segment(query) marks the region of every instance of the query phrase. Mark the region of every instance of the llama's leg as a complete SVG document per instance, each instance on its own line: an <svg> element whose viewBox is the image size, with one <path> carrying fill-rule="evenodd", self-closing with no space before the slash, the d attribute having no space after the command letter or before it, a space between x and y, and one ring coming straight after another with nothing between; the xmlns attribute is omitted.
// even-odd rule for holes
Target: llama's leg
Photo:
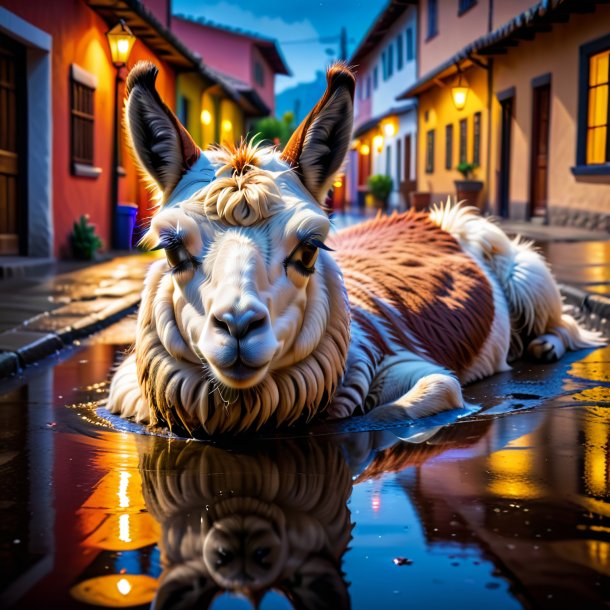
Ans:
<svg viewBox="0 0 610 610"><path fill-rule="evenodd" d="M367 419L387 423L430 416L440 412L463 407L464 403L459 381L449 370L430 362L413 356L407 360L403 359L384 369L372 387L373 394L377 389L376 406L366 415Z"/></svg>
<svg viewBox="0 0 610 610"><path fill-rule="evenodd" d="M107 404L107 408L111 412L126 418L134 418L137 422L149 423L149 409L147 404L141 393L138 381L136 367L136 358L134 353L125 359L120 365L114 374L111 382Z"/></svg>
<svg viewBox="0 0 610 610"><path fill-rule="evenodd" d="M600 346L606 343L599 333L589 331L580 326L571 316L562 313L563 305L559 290L548 266L540 254L533 249L532 245L518 240L511 242L511 250L509 256L497 257L494 262L501 282L505 291L513 317L527 335L536 337L527 347L528 353L539 361L550 362L561 358L567 350L575 350Z"/></svg>
<svg viewBox="0 0 610 610"><path fill-rule="evenodd" d="M547 331L530 342L527 349L530 356L539 361L547 363L559 360L567 350L574 350L604 345L606 342L598 333L584 329L569 315L562 314L558 324L550 326Z"/></svg>

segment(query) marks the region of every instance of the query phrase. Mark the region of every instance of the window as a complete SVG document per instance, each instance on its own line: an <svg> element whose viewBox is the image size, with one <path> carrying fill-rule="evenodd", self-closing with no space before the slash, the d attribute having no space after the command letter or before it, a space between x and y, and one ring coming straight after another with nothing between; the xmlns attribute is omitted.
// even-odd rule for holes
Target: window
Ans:
<svg viewBox="0 0 610 610"><path fill-rule="evenodd" d="M445 168L449 170L453 169L453 126L454 125L450 124L446 126L445 134L446 138L446 149Z"/></svg>
<svg viewBox="0 0 610 610"><path fill-rule="evenodd" d="M459 0L458 11L458 16L460 16L472 8L477 4L476 0Z"/></svg>
<svg viewBox="0 0 610 610"><path fill-rule="evenodd" d="M254 60L254 79L255 83L262 87L265 83L265 78L263 65L257 60Z"/></svg>
<svg viewBox="0 0 610 610"><path fill-rule="evenodd" d="M414 58L414 43L413 28L407 28L406 33L406 57L407 61L412 61Z"/></svg>
<svg viewBox="0 0 610 610"><path fill-rule="evenodd" d="M70 100L71 130L71 165L73 174L88 177L96 177L101 173L101 169L93 167L94 161L94 133L95 119L94 112L95 90L97 86L97 78L73 63L70 72L70 84L71 96Z"/></svg>
<svg viewBox="0 0 610 610"><path fill-rule="evenodd" d="M610 174L610 105L609 101L610 89L610 35L606 35L580 47L580 66L577 155L577 167L571 170L576 174Z"/></svg>
<svg viewBox="0 0 610 610"><path fill-rule="evenodd" d="M387 60L386 51L385 49L382 53L382 77L384 81L387 80Z"/></svg>
<svg viewBox="0 0 610 610"><path fill-rule="evenodd" d="M427 7L427 39L432 38L438 34L438 29L437 0L428 0Z"/></svg>
<svg viewBox="0 0 610 610"><path fill-rule="evenodd" d="M480 154L481 132L481 112L474 113L473 126L473 150L472 161L474 165L480 166Z"/></svg>
<svg viewBox="0 0 610 610"><path fill-rule="evenodd" d="M373 88L376 89L378 88L378 66L375 66L373 72Z"/></svg>
<svg viewBox="0 0 610 610"><path fill-rule="evenodd" d="M460 136L459 147L459 163L467 163L467 119L465 118L460 121L460 131L459 138Z"/></svg>
<svg viewBox="0 0 610 610"><path fill-rule="evenodd" d="M434 173L434 130L429 130L426 135L426 154L425 161L426 159L425 168L426 173Z"/></svg>
<svg viewBox="0 0 610 610"><path fill-rule="evenodd" d="M610 122L608 117L609 109L608 97L609 89L610 49L601 53L593 55L589 58L588 107L587 120L587 141L586 164L600 164L610 162L608 151L608 127Z"/></svg>
<svg viewBox="0 0 610 610"><path fill-rule="evenodd" d="M394 66L393 65L394 53L394 49L393 45L390 45L387 50L387 76L388 80L392 75Z"/></svg>
<svg viewBox="0 0 610 610"><path fill-rule="evenodd" d="M404 61L403 48L403 39L402 34L399 34L396 40L396 44L397 66L398 71L402 69Z"/></svg>
<svg viewBox="0 0 610 610"><path fill-rule="evenodd" d="M366 99L369 99L371 96L371 77L372 76L368 75L366 81Z"/></svg>
<svg viewBox="0 0 610 610"><path fill-rule="evenodd" d="M401 140L397 138L396 147L396 185L400 185L401 181L401 171L402 159Z"/></svg>
<svg viewBox="0 0 610 610"><path fill-rule="evenodd" d="M387 176L391 177L391 146L388 144L386 148L386 172L385 172Z"/></svg>

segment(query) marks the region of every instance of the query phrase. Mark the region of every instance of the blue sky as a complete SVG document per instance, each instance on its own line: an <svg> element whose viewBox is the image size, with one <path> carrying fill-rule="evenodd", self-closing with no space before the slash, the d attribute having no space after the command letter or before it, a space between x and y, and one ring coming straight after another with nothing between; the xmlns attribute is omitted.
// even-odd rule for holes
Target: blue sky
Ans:
<svg viewBox="0 0 610 610"><path fill-rule="evenodd" d="M331 57L337 57L339 45L338 37L342 26L347 28L349 43L347 51L351 54L383 7L387 4L387 0L247 0L172 0L173 12L196 17L202 17L220 24L244 29L277 39L294 77L277 77L275 90L279 92L299 82L314 81L316 71L325 68ZM330 38L321 42L300 42L320 39ZM333 49L334 55L329 55L325 49ZM336 36L336 40L329 39Z"/></svg>

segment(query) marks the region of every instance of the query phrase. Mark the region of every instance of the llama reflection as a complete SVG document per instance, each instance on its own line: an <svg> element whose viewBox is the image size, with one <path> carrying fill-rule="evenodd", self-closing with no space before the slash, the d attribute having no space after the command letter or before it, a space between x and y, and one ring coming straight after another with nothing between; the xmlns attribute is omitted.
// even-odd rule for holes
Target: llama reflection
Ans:
<svg viewBox="0 0 610 610"><path fill-rule="evenodd" d="M329 442L284 441L236 453L209 446L171 442L147 438L141 461L144 494L149 511L162 527L161 549L164 568L154 609L208 607L216 596L225 591L241 594L257 606L268 591L273 590L282 594L296 608L349 608L349 597L341 570L341 561L351 537L350 515L347 505L352 486L351 474L339 448Z"/></svg>

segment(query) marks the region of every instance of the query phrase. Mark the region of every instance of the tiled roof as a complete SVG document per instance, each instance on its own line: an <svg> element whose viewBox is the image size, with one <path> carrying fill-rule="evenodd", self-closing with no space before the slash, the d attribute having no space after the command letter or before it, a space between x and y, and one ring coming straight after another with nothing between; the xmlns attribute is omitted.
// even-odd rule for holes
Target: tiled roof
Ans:
<svg viewBox="0 0 610 610"><path fill-rule="evenodd" d="M86 4L100 15L110 27L114 25L122 18L134 35L140 39L159 57L171 65L178 71L196 71L209 81L220 86L232 99L237 99L239 95L227 81L221 81L202 61L200 56L189 49L138 0L85 0Z"/></svg>
<svg viewBox="0 0 610 610"><path fill-rule="evenodd" d="M234 99L240 104L247 114L254 116L266 116L270 114L271 110L259 95L255 89L246 83L230 75L228 75L216 69L206 66L206 70L216 79L222 84L236 92L239 95Z"/></svg>
<svg viewBox="0 0 610 610"><path fill-rule="evenodd" d="M356 66L374 49L387 33L390 28L409 6L418 4L416 0L389 0L369 30L367 31L359 45L348 61L349 64Z"/></svg>
<svg viewBox="0 0 610 610"><path fill-rule="evenodd" d="M422 77L395 99L401 100L416 96L432 87L436 81L457 72L457 66L464 63L468 65L481 63L477 56L484 56L504 53L507 47L512 47L524 40L532 40L537 33L550 31L553 23L568 21L570 14L580 12L594 12L596 4L602 3L594 0L543 0L521 13L493 31L474 40L437 67Z"/></svg>
<svg viewBox="0 0 610 610"><path fill-rule="evenodd" d="M245 37L251 40L265 58L276 74L291 76L291 73L283 56L278 42L272 38L262 36L262 35L238 28L231 27L219 24L201 17L195 17L179 14L173 16L173 17L201 25L210 28L227 32L234 35Z"/></svg>
<svg viewBox="0 0 610 610"><path fill-rule="evenodd" d="M357 126L354 130L352 137L357 138L371 130L377 127L380 122L391 116L398 116L406 113L416 108L416 103L411 99L412 103L392 108L377 117L372 118Z"/></svg>

